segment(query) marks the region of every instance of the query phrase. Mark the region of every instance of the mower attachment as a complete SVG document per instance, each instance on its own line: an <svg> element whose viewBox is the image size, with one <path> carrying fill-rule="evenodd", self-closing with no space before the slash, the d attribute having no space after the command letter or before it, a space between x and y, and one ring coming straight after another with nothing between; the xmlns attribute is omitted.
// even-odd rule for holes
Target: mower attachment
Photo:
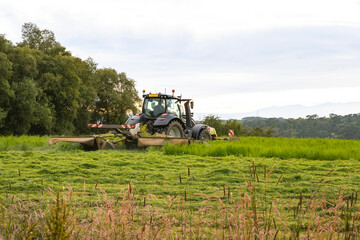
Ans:
<svg viewBox="0 0 360 240"><path fill-rule="evenodd" d="M52 145L59 142L69 142L80 143L84 145L90 146L94 146L95 144L95 137L51 137L49 141L49 145Z"/></svg>
<svg viewBox="0 0 360 240"><path fill-rule="evenodd" d="M138 147L140 148L152 146L162 146L166 143L173 144L173 145L180 144L189 144L194 142L194 140L185 138L177 138L151 137L147 137L141 138L142 137L138 138Z"/></svg>

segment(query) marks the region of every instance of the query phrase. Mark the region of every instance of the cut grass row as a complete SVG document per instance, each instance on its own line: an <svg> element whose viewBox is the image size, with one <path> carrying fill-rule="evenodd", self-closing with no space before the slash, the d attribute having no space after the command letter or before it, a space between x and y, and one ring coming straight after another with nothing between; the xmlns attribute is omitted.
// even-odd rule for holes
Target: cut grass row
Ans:
<svg viewBox="0 0 360 240"><path fill-rule="evenodd" d="M97 187L104 188L109 195L115 195L123 188L131 184L134 191L141 196L154 193L159 198L153 203L163 207L168 195L173 196L178 195L185 196L185 191L189 200L188 208L198 208L202 202L202 198L194 194L203 194L212 195L225 192L224 196L228 196L228 189L236 197L238 188L244 185L245 179L257 179L256 189L262 190L265 183L264 179L274 164L276 165L267 184L267 191L269 196L275 196L279 194L286 199L297 197L301 192L306 196L310 196L313 191L317 191L326 183L326 196L334 195L341 188L351 192L360 189L359 161L353 160L317 160L239 157L233 156L222 157L184 156L169 156L157 151L148 152L122 150L124 151L97 151L93 152L73 151L14 151L0 152L0 194L21 194L27 198L36 199L41 195L44 189L66 189L70 184L79 200L84 202L96 200Z"/></svg>
<svg viewBox="0 0 360 240"><path fill-rule="evenodd" d="M2 151L0 155L0 223L0 237L7 239L29 238L46 239L55 235L72 239L214 239L274 239L278 238L293 239L305 238L314 239L358 239L360 230L358 192L360 181L358 171L360 164L354 160L319 160L236 157L168 156L159 151L98 151L94 152L72 151Z"/></svg>

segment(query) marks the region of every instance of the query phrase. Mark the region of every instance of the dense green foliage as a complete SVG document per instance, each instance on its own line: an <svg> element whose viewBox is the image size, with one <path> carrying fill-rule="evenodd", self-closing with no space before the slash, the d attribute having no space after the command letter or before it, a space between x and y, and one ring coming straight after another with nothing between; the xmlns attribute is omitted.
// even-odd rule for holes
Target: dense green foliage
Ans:
<svg viewBox="0 0 360 240"><path fill-rule="evenodd" d="M22 42L15 45L0 34L0 134L4 135L39 134L76 134L88 132L87 123L91 122L112 123L122 123L126 118L126 111L130 109L135 113L137 109L135 103L139 100L135 86L135 81L127 77L125 73L119 73L115 70L107 68L99 69L96 64L91 58L84 60L74 56L56 41L54 33L48 30L40 30L34 23L24 23L22 30Z"/></svg>
<svg viewBox="0 0 360 240"><path fill-rule="evenodd" d="M330 114L329 117L319 117L316 115L310 115L305 118L290 119L276 118L244 118L241 122L243 128L257 128L268 129L273 127L275 137L276 136L282 137L309 138L322 138L345 139L360 139L360 114L351 114L343 116L334 114Z"/></svg>

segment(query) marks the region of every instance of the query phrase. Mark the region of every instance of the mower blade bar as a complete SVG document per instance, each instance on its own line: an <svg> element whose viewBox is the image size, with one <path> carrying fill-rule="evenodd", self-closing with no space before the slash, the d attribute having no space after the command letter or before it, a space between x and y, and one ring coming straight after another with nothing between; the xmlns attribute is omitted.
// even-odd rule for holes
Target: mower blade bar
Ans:
<svg viewBox="0 0 360 240"><path fill-rule="evenodd" d="M68 142L79 143L90 146L94 146L95 142L95 137L51 137L49 141L49 145L51 145L60 142Z"/></svg>
<svg viewBox="0 0 360 240"><path fill-rule="evenodd" d="M141 137L139 138L138 139L138 146L139 148L153 146L161 146L165 144L166 143L175 144L173 145L180 144L189 144L194 142L194 140L185 138L170 138L152 137Z"/></svg>

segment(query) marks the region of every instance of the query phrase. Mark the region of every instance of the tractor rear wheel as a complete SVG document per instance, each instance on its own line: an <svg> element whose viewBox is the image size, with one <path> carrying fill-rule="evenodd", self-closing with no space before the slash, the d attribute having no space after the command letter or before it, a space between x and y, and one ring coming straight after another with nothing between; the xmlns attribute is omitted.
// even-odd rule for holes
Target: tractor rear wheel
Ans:
<svg viewBox="0 0 360 240"><path fill-rule="evenodd" d="M165 131L165 134L171 136L175 138L184 138L184 130L181 124L177 121L172 121L167 127Z"/></svg>
<svg viewBox="0 0 360 240"><path fill-rule="evenodd" d="M205 141L209 141L212 140L212 136L211 135L207 129L203 129L205 130L202 130L199 136L199 140Z"/></svg>

